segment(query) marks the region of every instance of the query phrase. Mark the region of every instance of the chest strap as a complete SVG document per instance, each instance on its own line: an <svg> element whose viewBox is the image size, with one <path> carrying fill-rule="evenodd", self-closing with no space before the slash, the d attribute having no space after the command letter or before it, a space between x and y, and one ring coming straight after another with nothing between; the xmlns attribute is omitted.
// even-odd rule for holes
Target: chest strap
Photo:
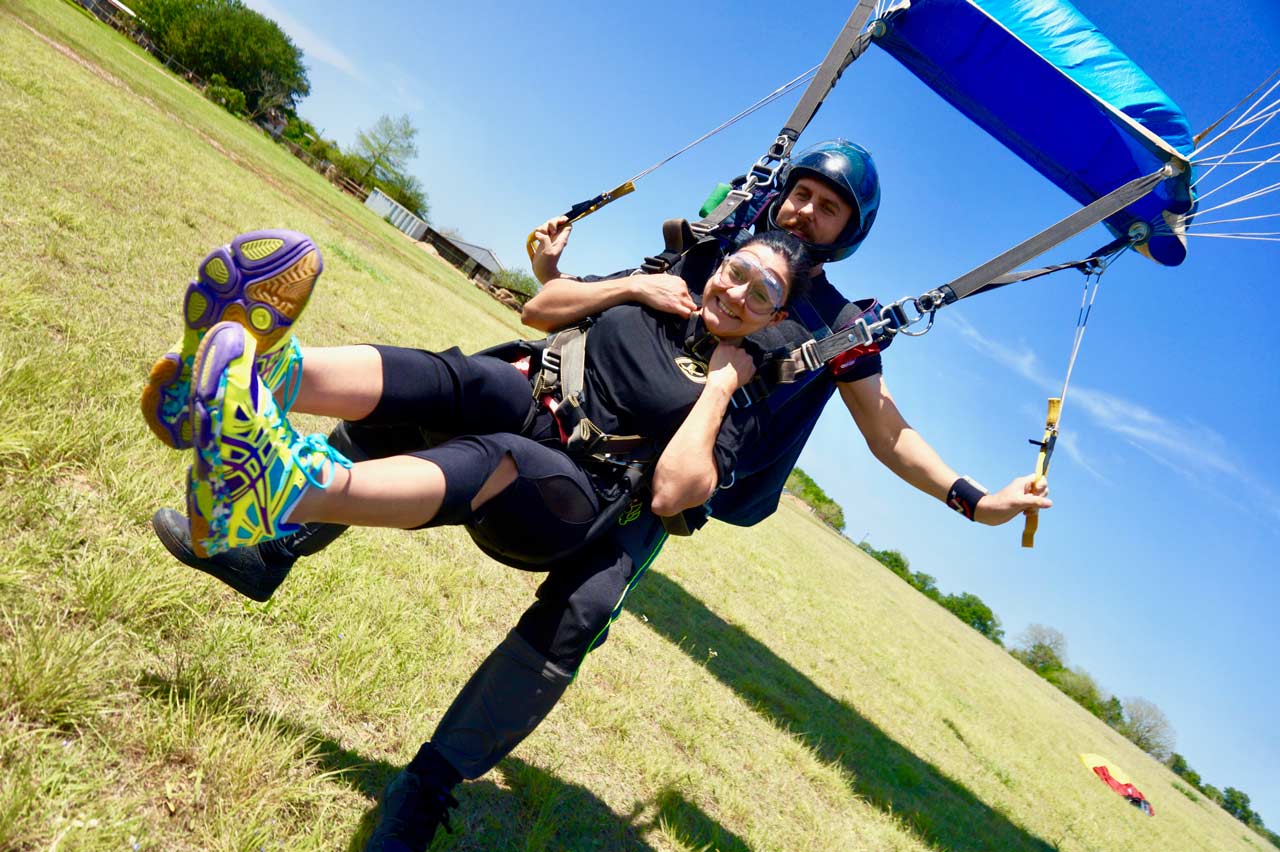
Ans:
<svg viewBox="0 0 1280 852"><path fill-rule="evenodd" d="M630 454L649 445L650 441L641 435L615 435L604 432L587 416L583 407L583 394L585 383L586 349L587 335L592 323L588 322L555 333L549 337L542 358L542 366L533 383L533 395L536 401L548 408L557 424L562 442L570 453L613 463L623 461L614 456Z"/></svg>

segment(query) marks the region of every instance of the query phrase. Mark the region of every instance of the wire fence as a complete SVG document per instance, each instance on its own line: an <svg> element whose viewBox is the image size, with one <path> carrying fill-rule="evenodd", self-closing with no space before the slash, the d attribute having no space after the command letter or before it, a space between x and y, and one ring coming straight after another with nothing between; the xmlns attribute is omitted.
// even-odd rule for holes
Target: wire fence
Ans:
<svg viewBox="0 0 1280 852"><path fill-rule="evenodd" d="M135 14L125 6L112 0L76 0L80 5L100 20L132 40L174 74L205 94L210 85L200 75L158 47L144 32ZM371 191L351 178L333 163L317 157L302 147L281 135L285 125L285 118L272 110L263 115L246 119L247 122L261 129L315 171L322 175L339 189L364 202Z"/></svg>

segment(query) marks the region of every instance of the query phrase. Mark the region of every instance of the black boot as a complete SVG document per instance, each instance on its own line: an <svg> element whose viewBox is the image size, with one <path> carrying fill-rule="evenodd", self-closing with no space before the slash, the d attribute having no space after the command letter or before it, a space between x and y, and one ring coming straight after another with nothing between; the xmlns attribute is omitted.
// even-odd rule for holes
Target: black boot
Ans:
<svg viewBox="0 0 1280 852"><path fill-rule="evenodd" d="M383 795L377 823L364 848L364 852L425 852L440 825L452 834L447 811L458 806L458 802L449 792L461 779L460 774L426 742L412 762L391 781Z"/></svg>
<svg viewBox="0 0 1280 852"><path fill-rule="evenodd" d="M260 602L268 600L288 575L294 562L301 556L316 552L337 538L347 527L330 524L306 524L300 531L282 539L264 542L251 547L237 548L206 558L198 557L192 548L188 518L184 515L171 509L160 509L153 515L152 526L159 540L174 557L185 564L214 576L245 596Z"/></svg>

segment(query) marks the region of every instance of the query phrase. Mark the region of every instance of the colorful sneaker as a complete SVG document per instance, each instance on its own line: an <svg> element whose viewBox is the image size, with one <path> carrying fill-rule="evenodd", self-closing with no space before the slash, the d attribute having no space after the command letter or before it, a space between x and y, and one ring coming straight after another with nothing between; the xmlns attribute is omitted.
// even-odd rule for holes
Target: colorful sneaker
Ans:
<svg viewBox="0 0 1280 852"><path fill-rule="evenodd" d="M288 517L300 498L312 487L325 488L332 479L334 464L349 468L353 464L318 433L302 439L293 429L254 370L254 344L248 330L236 322L222 322L210 329L197 350L192 373L190 407L196 460L188 473L188 512L192 550L201 559L299 531L301 525L288 523Z"/></svg>
<svg viewBox="0 0 1280 852"><path fill-rule="evenodd" d="M258 356L257 371L272 391L286 384L286 412L296 396L301 376L301 353L291 331L306 304L323 267L320 255L310 238L293 231L266 230L241 234L228 245L214 250L199 265L197 278L188 286L184 300L184 330L182 340L153 365L141 399L142 413L149 427L163 443L178 450L192 446L192 435L188 407L191 371L195 352L206 332L221 320L238 322L253 335Z"/></svg>

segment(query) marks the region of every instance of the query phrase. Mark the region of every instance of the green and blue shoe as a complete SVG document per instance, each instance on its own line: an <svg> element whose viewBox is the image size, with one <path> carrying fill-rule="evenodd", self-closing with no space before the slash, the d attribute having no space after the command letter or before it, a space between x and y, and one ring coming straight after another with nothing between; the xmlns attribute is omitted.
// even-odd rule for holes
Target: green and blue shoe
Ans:
<svg viewBox="0 0 1280 852"><path fill-rule="evenodd" d="M350 468L352 463L319 433L301 438L287 421L268 388L255 372L255 351L252 333L238 322L222 322L208 331L196 352L192 373L190 405L195 460L188 474L188 513L192 550L201 559L296 532L301 526L287 522L291 512L309 488L325 488L332 480L334 464Z"/></svg>
<svg viewBox="0 0 1280 852"><path fill-rule="evenodd" d="M153 365L141 398L142 413L149 427L163 443L178 450L192 446L192 427L188 408L193 361L197 349L208 330L221 321L238 322L254 338L254 349L259 353L256 370L271 391L285 386L285 412L290 408L300 385L302 356L291 329L305 307L323 266L320 254L309 237L287 230L264 230L241 234L228 245L215 249L200 263L196 280L189 284L183 303L184 330L182 339Z"/></svg>

